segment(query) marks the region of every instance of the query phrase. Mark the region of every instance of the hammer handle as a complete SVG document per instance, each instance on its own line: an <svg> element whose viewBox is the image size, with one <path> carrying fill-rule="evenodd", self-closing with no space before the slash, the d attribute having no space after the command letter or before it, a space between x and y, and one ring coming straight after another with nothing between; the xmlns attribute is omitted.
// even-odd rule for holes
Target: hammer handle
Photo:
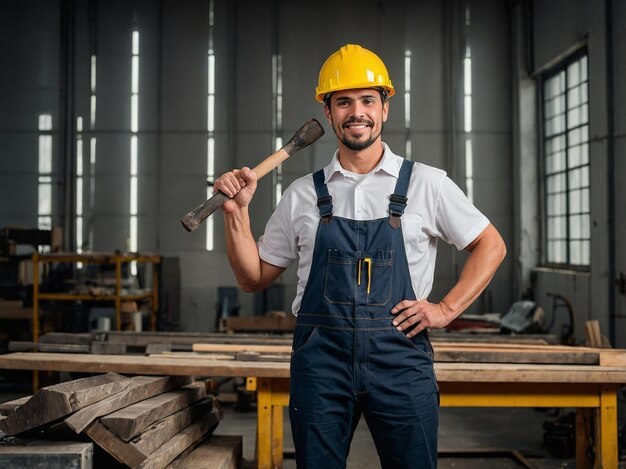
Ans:
<svg viewBox="0 0 626 469"><path fill-rule="evenodd" d="M181 222L187 231L193 231L205 220L228 200L231 200L227 195L220 191L218 191L211 197L202 204L181 218ZM290 156L288 152L282 148L268 157L253 169L259 179L274 169Z"/></svg>
<svg viewBox="0 0 626 469"><path fill-rule="evenodd" d="M317 120L311 119L301 127L283 147L265 159L253 169L259 179L274 169L290 156L314 142L324 134L324 130ZM180 220L184 228L188 231L193 231L218 208L228 201L230 197L219 191L213 195L213 196L190 212L183 216Z"/></svg>

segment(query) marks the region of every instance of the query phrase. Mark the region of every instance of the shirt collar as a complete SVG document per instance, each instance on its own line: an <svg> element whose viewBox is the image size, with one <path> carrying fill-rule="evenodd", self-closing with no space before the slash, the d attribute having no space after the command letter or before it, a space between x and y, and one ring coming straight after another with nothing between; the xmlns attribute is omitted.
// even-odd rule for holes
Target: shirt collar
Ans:
<svg viewBox="0 0 626 469"><path fill-rule="evenodd" d="M400 165L397 161L402 159L394 154L386 143L382 142L383 148L384 150L382 159L379 163L371 172L372 174L382 170L383 171L397 179L399 177ZM324 182L328 183L331 178L336 174L341 174L345 177L349 177L351 173L342 167L339 161L338 154L338 150L336 150L329 165L324 168L324 173L325 177Z"/></svg>

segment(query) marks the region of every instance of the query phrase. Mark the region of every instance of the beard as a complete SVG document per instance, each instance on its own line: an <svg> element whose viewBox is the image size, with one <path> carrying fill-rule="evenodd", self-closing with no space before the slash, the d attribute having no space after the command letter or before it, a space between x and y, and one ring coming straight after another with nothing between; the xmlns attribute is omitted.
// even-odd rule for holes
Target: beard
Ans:
<svg viewBox="0 0 626 469"><path fill-rule="evenodd" d="M382 124L380 132L376 135L371 135L369 139L363 140L349 137L345 134L338 131L334 124L333 126L334 132L339 140L349 149L353 151L359 151L368 148L378 139L382 132L384 126ZM341 124L341 128L347 128L347 126L354 124L363 124L367 125L372 129L374 125L373 121L366 119L362 119L352 118Z"/></svg>

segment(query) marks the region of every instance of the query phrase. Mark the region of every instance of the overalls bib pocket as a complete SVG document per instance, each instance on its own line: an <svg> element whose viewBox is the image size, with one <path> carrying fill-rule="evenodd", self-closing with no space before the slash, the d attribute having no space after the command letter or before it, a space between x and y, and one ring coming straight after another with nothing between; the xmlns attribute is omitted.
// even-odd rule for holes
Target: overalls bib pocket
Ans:
<svg viewBox="0 0 626 469"><path fill-rule="evenodd" d="M324 296L328 303L350 305L358 304L374 306L383 306L390 300L392 287L393 250L363 251L342 251L331 249L328 253L324 285Z"/></svg>

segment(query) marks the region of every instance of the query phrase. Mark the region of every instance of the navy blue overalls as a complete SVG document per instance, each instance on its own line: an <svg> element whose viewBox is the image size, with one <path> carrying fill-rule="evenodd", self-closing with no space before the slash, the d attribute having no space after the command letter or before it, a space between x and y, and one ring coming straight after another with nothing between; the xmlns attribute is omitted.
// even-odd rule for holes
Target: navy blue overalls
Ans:
<svg viewBox="0 0 626 469"><path fill-rule="evenodd" d="M435 468L437 463L438 391L433 369L433 352L426 332L409 339L392 325L391 309L402 300L416 299L411 283L400 220L406 206L406 196L413 164L405 159L389 203L389 218L361 221L332 216L332 201L321 170L313 174L321 219L318 227L310 276L304 291L294 336L291 363L290 415L298 468L344 468L353 434L362 412L372 434L383 468Z"/></svg>

